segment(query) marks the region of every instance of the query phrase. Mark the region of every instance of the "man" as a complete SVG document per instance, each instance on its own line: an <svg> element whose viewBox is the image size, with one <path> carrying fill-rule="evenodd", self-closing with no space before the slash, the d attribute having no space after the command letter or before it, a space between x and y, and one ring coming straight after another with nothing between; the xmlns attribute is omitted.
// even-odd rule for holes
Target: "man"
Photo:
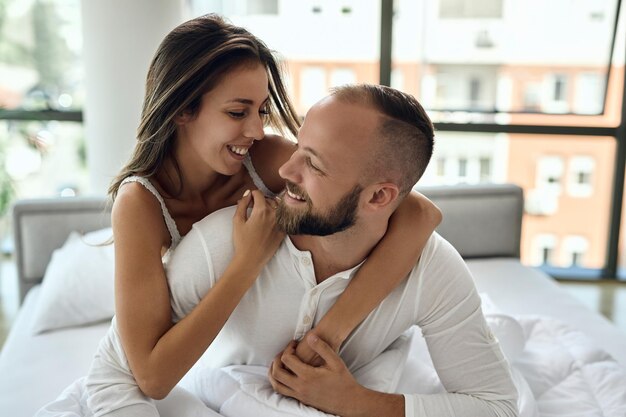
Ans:
<svg viewBox="0 0 626 417"><path fill-rule="evenodd" d="M323 341L312 335L299 343L307 343L326 362L316 369L298 360L293 341L279 357L274 358L290 340L300 340L326 312L345 288L351 277L385 233L390 216L424 171L432 153L433 127L424 110L413 97L387 87L362 85L338 88L309 111L298 136L298 149L279 172L286 181L286 190L277 209L277 222L289 235L244 297L203 357L204 365L218 367L234 364L270 365L270 380L275 390L326 412L344 416L516 416L516 392L505 360L482 315L479 298L470 275L458 253L436 233L431 237L418 263L406 279L354 331L342 345L339 356ZM197 224L179 246L168 268L170 284L178 294L189 294L188 298L181 297L174 307L181 316L204 295L221 275L232 255L232 218L234 207L213 214ZM414 324L421 328L435 367L447 393L428 395L403 395L378 392L361 387L350 373L372 361Z"/></svg>

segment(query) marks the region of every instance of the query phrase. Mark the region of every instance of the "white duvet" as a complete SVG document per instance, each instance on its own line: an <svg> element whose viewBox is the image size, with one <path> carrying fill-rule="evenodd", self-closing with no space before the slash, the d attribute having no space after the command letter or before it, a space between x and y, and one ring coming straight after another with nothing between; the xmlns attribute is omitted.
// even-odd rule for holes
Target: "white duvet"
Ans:
<svg viewBox="0 0 626 417"><path fill-rule="evenodd" d="M584 335L556 320L544 317L530 316L513 317L497 313L485 315L512 366L513 377L519 393L518 405L521 417L626 417L626 370ZM194 369L167 398L156 403L162 417L200 416L249 417L327 416L329 415L275 393L268 383L266 367L237 365L219 369ZM416 392L415 387L423 394L433 393L444 389L437 376L419 331L415 331L411 336L397 342L370 365L355 375L361 384L383 391L405 393ZM80 380L63 392L59 398L40 412L39 416L86 417L83 386Z"/></svg>

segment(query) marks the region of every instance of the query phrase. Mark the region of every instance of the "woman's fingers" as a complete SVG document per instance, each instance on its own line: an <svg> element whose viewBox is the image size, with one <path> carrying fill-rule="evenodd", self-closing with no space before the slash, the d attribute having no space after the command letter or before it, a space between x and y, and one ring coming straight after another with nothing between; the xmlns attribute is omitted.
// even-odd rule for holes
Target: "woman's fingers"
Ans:
<svg viewBox="0 0 626 417"><path fill-rule="evenodd" d="M252 196L250 190L246 190L244 193L242 198L238 201L236 211L234 217L236 221L245 222L247 219L247 209L251 201Z"/></svg>

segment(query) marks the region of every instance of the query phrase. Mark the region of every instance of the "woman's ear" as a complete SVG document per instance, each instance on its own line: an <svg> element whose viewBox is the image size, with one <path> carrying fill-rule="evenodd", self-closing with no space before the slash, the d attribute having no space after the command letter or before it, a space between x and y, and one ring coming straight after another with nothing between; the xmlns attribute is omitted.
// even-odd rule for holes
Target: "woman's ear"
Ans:
<svg viewBox="0 0 626 417"><path fill-rule="evenodd" d="M389 207L395 203L399 195L399 191L398 186L392 183L379 183L373 185L370 191L370 197L367 204L371 209L375 210L384 209Z"/></svg>
<svg viewBox="0 0 626 417"><path fill-rule="evenodd" d="M176 116L175 115L174 121L177 125L181 126L187 123L192 120L193 117L192 117L191 113L187 112L182 112L182 113Z"/></svg>

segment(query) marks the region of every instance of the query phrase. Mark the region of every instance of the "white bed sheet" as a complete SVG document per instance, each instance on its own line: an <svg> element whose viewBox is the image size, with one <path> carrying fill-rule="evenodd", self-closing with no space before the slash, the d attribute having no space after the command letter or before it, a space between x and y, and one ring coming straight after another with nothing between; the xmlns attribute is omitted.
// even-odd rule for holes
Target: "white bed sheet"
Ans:
<svg viewBox="0 0 626 417"><path fill-rule="evenodd" d="M540 271L521 265L518 259L510 258L495 258L480 260L468 260L467 264L474 277L478 291L487 293L493 301L502 311L513 316L524 315L537 315L551 317L563 322L574 329L578 329L586 335L598 346L607 352L622 365L626 367L626 332L621 330L604 317L597 313L592 311L570 294L559 287L558 282L548 278Z"/></svg>

